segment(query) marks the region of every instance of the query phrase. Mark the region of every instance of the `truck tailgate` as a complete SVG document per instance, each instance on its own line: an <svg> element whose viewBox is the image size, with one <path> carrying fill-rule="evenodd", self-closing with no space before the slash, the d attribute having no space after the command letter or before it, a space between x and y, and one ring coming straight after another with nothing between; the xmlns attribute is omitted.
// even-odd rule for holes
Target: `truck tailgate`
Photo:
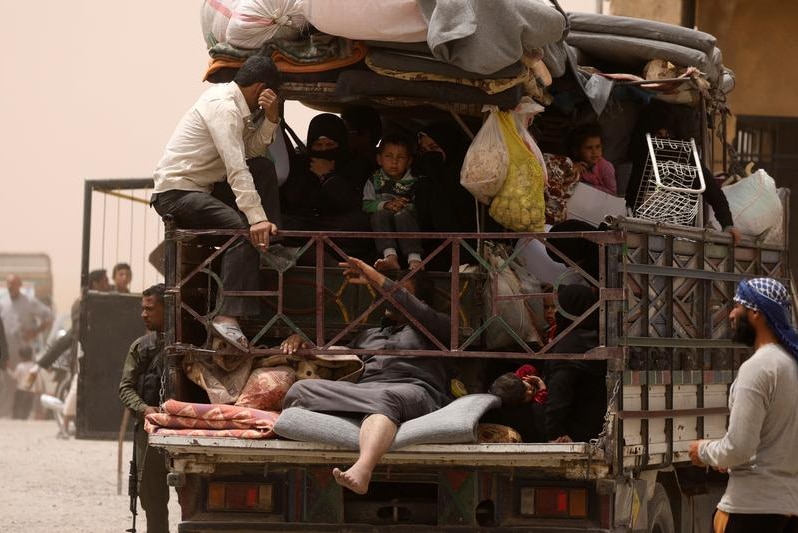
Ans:
<svg viewBox="0 0 798 533"><path fill-rule="evenodd" d="M606 468L601 451L588 443L555 444L543 443L524 443L520 444L429 444L409 446L400 450L389 452L382 460L382 464L418 464L520 467L551 467L554 463L563 466L569 463L580 463L584 469L584 463L591 463L593 468ZM164 449L175 459L187 459L192 458L198 462L221 463L272 463L295 464L322 464L354 461L358 452L323 444L272 439L259 440L192 436L169 436L149 435L150 445Z"/></svg>

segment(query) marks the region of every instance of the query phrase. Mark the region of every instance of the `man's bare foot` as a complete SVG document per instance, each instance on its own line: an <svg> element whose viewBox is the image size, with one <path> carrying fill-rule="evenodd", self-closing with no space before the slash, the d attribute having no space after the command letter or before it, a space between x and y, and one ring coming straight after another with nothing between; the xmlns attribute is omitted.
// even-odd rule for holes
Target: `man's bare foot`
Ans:
<svg viewBox="0 0 798 533"><path fill-rule="evenodd" d="M371 477L370 472L363 472L359 469L356 464L346 471L342 471L338 468L334 468L332 472L335 479L338 484L353 491L354 493L362 495L367 493Z"/></svg>
<svg viewBox="0 0 798 533"><path fill-rule="evenodd" d="M408 262L408 266L410 270L413 270L418 269L423 270L422 261L420 260L412 260Z"/></svg>
<svg viewBox="0 0 798 533"><path fill-rule="evenodd" d="M378 271L382 272L399 270L400 267L397 255L390 255L382 259L377 260L374 265L374 268Z"/></svg>

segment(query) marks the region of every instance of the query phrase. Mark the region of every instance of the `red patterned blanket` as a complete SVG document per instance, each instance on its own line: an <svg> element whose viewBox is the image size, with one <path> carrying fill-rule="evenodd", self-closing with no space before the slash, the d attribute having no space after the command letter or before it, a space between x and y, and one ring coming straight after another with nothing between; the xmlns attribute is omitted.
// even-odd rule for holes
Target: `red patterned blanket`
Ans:
<svg viewBox="0 0 798 533"><path fill-rule="evenodd" d="M225 437L258 439L275 437L273 427L279 415L277 412L223 404L208 404L190 403L168 400L164 405L164 412L150 414L145 417L145 429L149 434L166 435Z"/></svg>

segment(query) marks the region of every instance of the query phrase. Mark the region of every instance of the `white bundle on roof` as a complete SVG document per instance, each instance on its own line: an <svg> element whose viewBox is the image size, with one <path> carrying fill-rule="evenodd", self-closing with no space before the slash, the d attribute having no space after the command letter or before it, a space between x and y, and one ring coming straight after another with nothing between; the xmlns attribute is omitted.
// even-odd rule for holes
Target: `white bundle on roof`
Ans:
<svg viewBox="0 0 798 533"><path fill-rule="evenodd" d="M240 1L241 0L204 0L201 9L201 26L206 45L210 48L219 43L227 42L227 30L233 13Z"/></svg>
<svg viewBox="0 0 798 533"><path fill-rule="evenodd" d="M303 0L204 0L201 12L201 23L204 38L209 49L218 43L225 42L242 49L256 49L271 39L296 39L307 24L302 8Z"/></svg>
<svg viewBox="0 0 798 533"><path fill-rule="evenodd" d="M241 0L234 11L227 29L227 42L237 47L247 49L256 49L266 42L275 39L297 39L302 30L308 25L302 10L303 0Z"/></svg>
<svg viewBox="0 0 798 533"><path fill-rule="evenodd" d="M427 40L427 24L422 17L416 0L304 0L303 9L308 21L322 32L351 39L399 42L419 42Z"/></svg>

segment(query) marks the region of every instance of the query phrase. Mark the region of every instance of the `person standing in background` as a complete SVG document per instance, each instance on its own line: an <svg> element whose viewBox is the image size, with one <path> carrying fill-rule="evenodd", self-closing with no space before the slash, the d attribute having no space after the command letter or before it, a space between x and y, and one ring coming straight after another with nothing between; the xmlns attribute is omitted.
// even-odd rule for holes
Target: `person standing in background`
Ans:
<svg viewBox="0 0 798 533"><path fill-rule="evenodd" d="M130 290L129 286L132 280L132 271L129 264L121 262L115 265L112 270L113 292L128 294Z"/></svg>
<svg viewBox="0 0 798 533"><path fill-rule="evenodd" d="M168 474L164 456L155 448L148 446L147 434L144 430L144 418L147 414L159 412L161 379L164 369L164 360L163 355L164 299L165 285L159 284L146 289L142 294L141 315L148 333L138 339L132 344L126 357L119 387L119 396L125 407L131 410L136 419L134 436L135 442L135 457L139 487L138 494L147 518L147 533L169 532L168 511L169 490L166 479Z"/></svg>
<svg viewBox="0 0 798 533"><path fill-rule="evenodd" d="M40 335L49 331L53 321L53 315L50 309L33 296L28 296L22 293L22 280L17 274L9 274L6 280L6 286L9 298L0 303L0 312L8 349L8 356L4 358L5 368L14 370L20 361L19 350L25 347L35 351L37 347L37 341ZM0 377L3 381L2 393L0 391L0 417L10 417L14 393L16 386L8 373L2 372Z"/></svg>

